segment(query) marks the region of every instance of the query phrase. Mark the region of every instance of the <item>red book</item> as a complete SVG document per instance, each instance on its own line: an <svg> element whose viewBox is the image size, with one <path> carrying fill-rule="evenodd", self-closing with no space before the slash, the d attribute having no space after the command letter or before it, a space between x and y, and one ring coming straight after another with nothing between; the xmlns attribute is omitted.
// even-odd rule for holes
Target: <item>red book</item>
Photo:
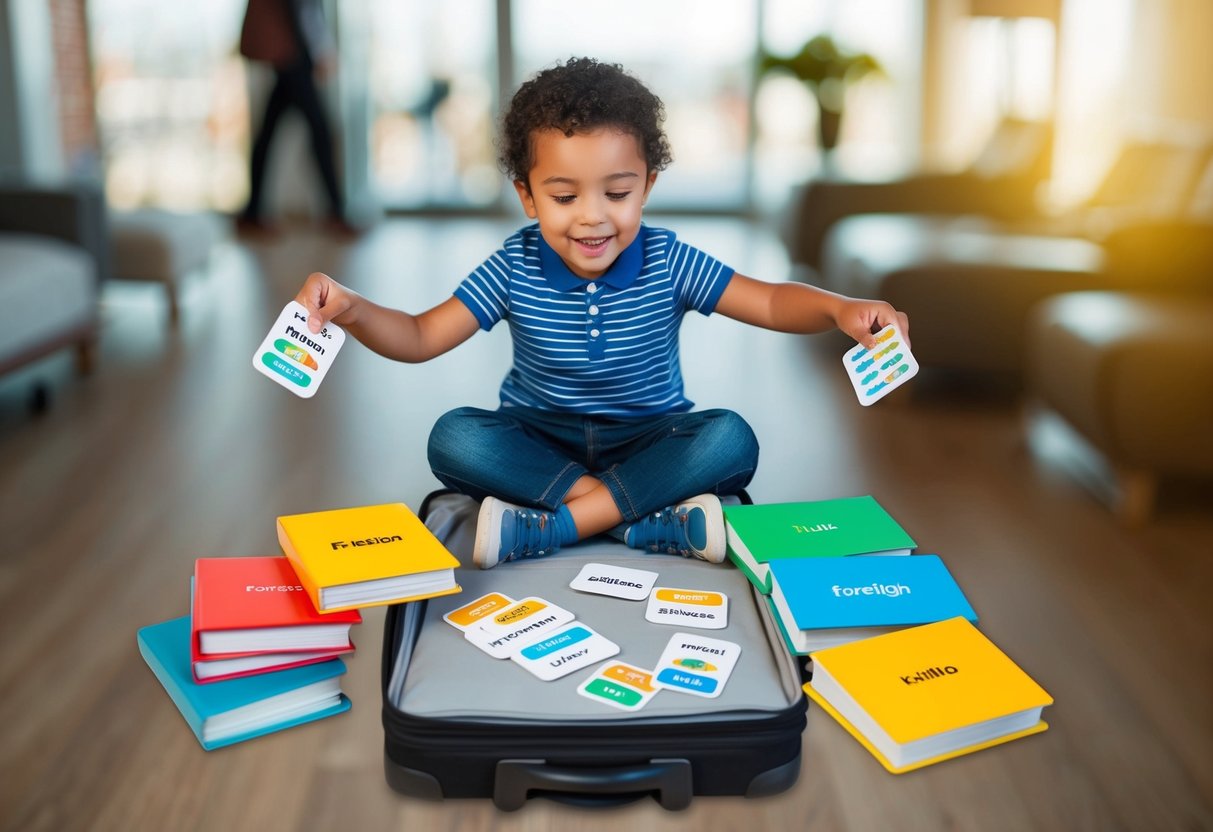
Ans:
<svg viewBox="0 0 1213 832"><path fill-rule="evenodd" d="M349 626L362 622L358 610L322 615L317 612L287 559L280 556L200 558L195 563L191 637L194 654L204 660L227 659L250 654L324 652L324 658L353 649L349 636Z"/></svg>
<svg viewBox="0 0 1213 832"><path fill-rule="evenodd" d="M286 652L282 653L245 653L204 656L197 652L196 639L191 646L191 667L194 680L200 683L206 683L286 669L328 660L354 650L353 643L335 650Z"/></svg>

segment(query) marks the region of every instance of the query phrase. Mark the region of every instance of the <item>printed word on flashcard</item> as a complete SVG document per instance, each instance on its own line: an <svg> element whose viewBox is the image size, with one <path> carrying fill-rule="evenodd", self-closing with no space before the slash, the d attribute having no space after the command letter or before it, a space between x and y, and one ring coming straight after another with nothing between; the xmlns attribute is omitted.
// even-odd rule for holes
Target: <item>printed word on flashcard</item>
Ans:
<svg viewBox="0 0 1213 832"><path fill-rule="evenodd" d="M605 664L600 668L578 688L578 693L590 699L601 702L626 711L635 711L644 706L657 692L651 672L616 661L612 661Z"/></svg>
<svg viewBox="0 0 1213 832"><path fill-rule="evenodd" d="M515 650L520 646L532 643L574 619L573 613L538 597L528 597L486 617L478 625L479 632L473 637L470 630L468 634L473 640L492 645L499 644L508 646Z"/></svg>
<svg viewBox="0 0 1213 832"><path fill-rule="evenodd" d="M619 646L584 624L575 622L562 629L525 647L510 656L512 660L543 681L551 681L588 666L612 657L620 652Z"/></svg>
<svg viewBox="0 0 1213 832"><path fill-rule="evenodd" d="M657 663L655 682L658 687L710 698L719 697L739 658L741 650L739 644L686 633L676 633L670 640Z"/></svg>
<svg viewBox="0 0 1213 832"><path fill-rule="evenodd" d="M500 593L493 592L482 596L445 614L443 620L460 630L465 632L469 629L478 625L489 617L515 604L514 600Z"/></svg>
<svg viewBox="0 0 1213 832"><path fill-rule="evenodd" d="M844 354L843 363L850 381L861 404L869 406L912 378L918 373L919 365L909 350L905 338L895 325L890 324L876 334L876 345L868 349L859 344Z"/></svg>
<svg viewBox="0 0 1213 832"><path fill-rule="evenodd" d="M660 624L672 624L703 629L721 629L727 626L728 610L728 597L721 593L713 591L658 587L650 594L646 614L646 620Z"/></svg>
<svg viewBox="0 0 1213 832"><path fill-rule="evenodd" d="M569 586L575 590L621 598L628 600L642 600L648 596L658 576L656 572L597 563L586 563Z"/></svg>
<svg viewBox="0 0 1213 832"><path fill-rule="evenodd" d="M345 340L345 331L331 323L317 333L311 332L307 326L308 314L305 307L294 300L286 305L253 357L253 365L256 370L301 397L309 398L314 395Z"/></svg>

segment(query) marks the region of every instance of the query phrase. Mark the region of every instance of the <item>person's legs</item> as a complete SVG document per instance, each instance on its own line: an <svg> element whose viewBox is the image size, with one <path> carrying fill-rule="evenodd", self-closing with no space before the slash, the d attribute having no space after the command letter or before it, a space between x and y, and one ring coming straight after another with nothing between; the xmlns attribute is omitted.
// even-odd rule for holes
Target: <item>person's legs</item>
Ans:
<svg viewBox="0 0 1213 832"><path fill-rule="evenodd" d="M631 524L650 513L676 504L696 494L735 494L749 484L757 467L759 447L753 430L736 412L716 409L661 417L627 440L624 426L607 426L603 431L604 444L612 449L602 454L602 461L609 464L596 475L613 496L624 521ZM616 434L627 441L612 442Z"/></svg>
<svg viewBox="0 0 1213 832"><path fill-rule="evenodd" d="M292 91L292 99L303 115L309 128L311 150L326 196L330 218L344 219L344 205L337 179L334 149L330 125L312 71L308 70L292 71L289 80Z"/></svg>
<svg viewBox="0 0 1213 832"><path fill-rule="evenodd" d="M586 495L586 468L571 457L584 457L582 416L549 413L530 408L503 408L495 412L465 406L442 415L430 433L428 453L431 470L443 484L482 501L472 562L483 569L517 557L545 556L582 537L565 502L567 495Z"/></svg>
<svg viewBox="0 0 1213 832"><path fill-rule="evenodd" d="M258 132L251 151L250 164L249 196L245 207L241 213L240 219L255 223L261 222L262 200L269 152L280 118L290 104L291 98L288 82L285 77L286 73L278 70L275 74L275 83L269 95Z"/></svg>
<svg viewBox="0 0 1213 832"><path fill-rule="evenodd" d="M576 437L580 430L581 417L561 414L537 414L530 408L504 408L494 411L463 406L439 417L431 431L428 447L428 460L434 475L445 485L478 500L491 496L515 503L554 511L560 507L569 491L587 472L587 468L573 459L576 449L566 449L564 439Z"/></svg>

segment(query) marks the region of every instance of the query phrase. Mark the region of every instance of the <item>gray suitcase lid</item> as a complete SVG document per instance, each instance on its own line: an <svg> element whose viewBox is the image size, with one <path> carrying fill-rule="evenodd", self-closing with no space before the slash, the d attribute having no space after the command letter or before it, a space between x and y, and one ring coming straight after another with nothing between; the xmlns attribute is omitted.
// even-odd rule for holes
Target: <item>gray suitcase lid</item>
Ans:
<svg viewBox="0 0 1213 832"><path fill-rule="evenodd" d="M612 720L688 721L731 720L785 710L802 696L796 660L785 649L767 606L742 573L730 563L716 564L669 555L649 555L603 537L584 541L548 557L509 562L487 571L470 566L478 503L458 495L442 495L430 505L426 523L464 565L455 573L463 592L404 606L400 620L407 632L424 615L420 637L402 639L393 662L387 700L403 712L419 717L493 722L523 720L546 722ZM652 671L672 635L683 632L740 644L741 655L720 696L711 698L662 689L639 711L626 712L580 695L576 689L601 666L601 662L550 682L541 681L511 660L493 658L465 639L462 632L443 620L443 615L489 592L500 592L516 600L536 595L571 611L579 621L621 646L614 659ZM645 619L647 603L576 591L568 586L584 564L595 562L659 572L656 586L718 591L729 597L728 626L713 630L652 623Z"/></svg>

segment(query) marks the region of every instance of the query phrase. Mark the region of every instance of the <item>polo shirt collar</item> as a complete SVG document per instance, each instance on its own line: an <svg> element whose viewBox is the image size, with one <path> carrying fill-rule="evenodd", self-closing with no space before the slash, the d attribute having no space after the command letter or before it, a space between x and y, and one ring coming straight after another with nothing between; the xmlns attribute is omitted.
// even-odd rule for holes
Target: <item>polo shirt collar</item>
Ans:
<svg viewBox="0 0 1213 832"><path fill-rule="evenodd" d="M628 247L623 250L608 269L596 282L604 283L614 289L625 289L633 284L641 272L644 258L644 241L647 231L646 227L642 224L636 237ZM540 232L538 236L539 256L543 274L548 283L557 290L567 292L586 285L589 281L573 273L558 254L547 244Z"/></svg>

